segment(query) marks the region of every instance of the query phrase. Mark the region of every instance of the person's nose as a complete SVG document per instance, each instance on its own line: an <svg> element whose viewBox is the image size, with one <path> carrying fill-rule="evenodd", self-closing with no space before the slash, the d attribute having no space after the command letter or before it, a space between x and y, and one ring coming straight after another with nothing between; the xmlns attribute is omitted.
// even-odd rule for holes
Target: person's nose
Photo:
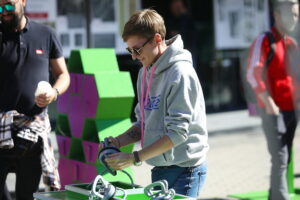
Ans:
<svg viewBox="0 0 300 200"><path fill-rule="evenodd" d="M131 55L133 60L136 60L137 59L137 55L134 53Z"/></svg>

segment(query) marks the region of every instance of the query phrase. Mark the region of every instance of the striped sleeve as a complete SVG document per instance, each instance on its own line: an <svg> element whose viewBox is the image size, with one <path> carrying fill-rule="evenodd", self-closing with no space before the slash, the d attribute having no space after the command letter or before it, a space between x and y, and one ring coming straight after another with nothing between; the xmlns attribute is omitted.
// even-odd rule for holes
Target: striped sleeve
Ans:
<svg viewBox="0 0 300 200"><path fill-rule="evenodd" d="M256 93L260 93L266 91L266 86L265 82L262 77L263 77L264 64L265 64L267 57L266 59L267 53L265 52L269 51L268 42L266 35L263 33L258 37L252 45L250 51L250 55L248 59L247 74L246 73L247 80L255 91Z"/></svg>

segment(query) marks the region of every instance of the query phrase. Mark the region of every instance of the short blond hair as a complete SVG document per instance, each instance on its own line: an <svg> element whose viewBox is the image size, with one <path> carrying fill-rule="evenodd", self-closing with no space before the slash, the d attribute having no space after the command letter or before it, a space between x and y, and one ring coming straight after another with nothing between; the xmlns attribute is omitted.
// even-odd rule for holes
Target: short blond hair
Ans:
<svg viewBox="0 0 300 200"><path fill-rule="evenodd" d="M149 9L143 9L145 10L138 11L131 16L129 20L125 25L123 31L122 37L125 42L127 41L128 37L133 36L139 36L147 38L151 39L149 38L153 37L156 33L159 33L164 40L166 35L166 30L165 26L164 21L161 15L158 14L155 10Z"/></svg>

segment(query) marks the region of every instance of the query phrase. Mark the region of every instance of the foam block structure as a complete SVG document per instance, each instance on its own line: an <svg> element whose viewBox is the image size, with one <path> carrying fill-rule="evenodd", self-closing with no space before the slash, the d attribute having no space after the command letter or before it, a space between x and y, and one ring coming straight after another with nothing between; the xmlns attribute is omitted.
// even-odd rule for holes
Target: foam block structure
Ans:
<svg viewBox="0 0 300 200"><path fill-rule="evenodd" d="M58 112L56 132L60 158L58 166L63 187L68 184L92 182L97 174L101 174L109 181L122 181L130 184L130 179L124 174L119 171L115 177L106 172L104 167L98 162L99 142L110 136L114 137L122 133L131 127L130 117L134 98L134 92L131 79L129 72L120 72L117 62L114 49L82 49L72 51L68 63L68 68L71 78L71 84L67 91L58 98L57 107ZM130 145L121 148L121 152L132 152L134 145ZM127 167L126 171L132 175L132 169Z"/></svg>

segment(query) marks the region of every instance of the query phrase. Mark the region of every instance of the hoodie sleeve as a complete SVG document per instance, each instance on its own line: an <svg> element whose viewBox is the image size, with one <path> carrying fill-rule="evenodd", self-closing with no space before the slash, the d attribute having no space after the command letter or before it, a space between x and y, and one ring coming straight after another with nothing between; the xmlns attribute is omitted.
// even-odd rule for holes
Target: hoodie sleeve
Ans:
<svg viewBox="0 0 300 200"><path fill-rule="evenodd" d="M135 114L137 121L133 123L133 125L139 127L140 129L141 125L141 120L140 109L140 105L138 102L137 104L134 111L135 111Z"/></svg>
<svg viewBox="0 0 300 200"><path fill-rule="evenodd" d="M136 105L134 110L137 121L133 123L133 125L139 127L140 129L141 125L141 118L140 103L139 104L140 100L140 96L141 84L142 69L142 67L139 71L138 75L137 84L137 95L138 103Z"/></svg>
<svg viewBox="0 0 300 200"><path fill-rule="evenodd" d="M171 83L168 94L167 99L167 114L164 121L167 131L166 136L167 134L175 146L176 146L186 141L188 137L188 131L189 125L191 121L194 110L199 92L200 85L198 79L195 74L190 70L194 70L192 66L183 66L184 67L177 67L173 74L171 74L171 77L175 78ZM186 62L185 61L186 65L190 65L191 64Z"/></svg>

